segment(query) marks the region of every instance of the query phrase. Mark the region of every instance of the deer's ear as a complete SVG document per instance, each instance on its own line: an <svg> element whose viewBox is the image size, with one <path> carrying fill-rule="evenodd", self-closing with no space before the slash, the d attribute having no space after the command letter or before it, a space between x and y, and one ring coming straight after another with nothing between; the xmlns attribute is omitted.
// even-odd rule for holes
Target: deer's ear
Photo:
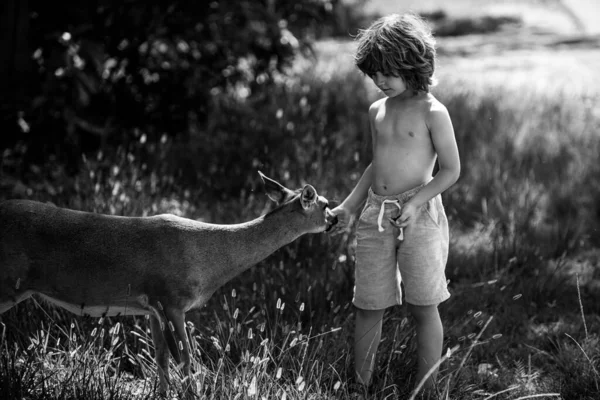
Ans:
<svg viewBox="0 0 600 400"><path fill-rule="evenodd" d="M316 201L317 197L317 193L314 187L308 184L304 186L304 187L301 194L301 202L303 209L307 209L311 207Z"/></svg>
<svg viewBox="0 0 600 400"><path fill-rule="evenodd" d="M278 204L283 202L294 193L274 180L267 177L262 172L258 171L259 174L264 184L265 190L268 197L273 201Z"/></svg>

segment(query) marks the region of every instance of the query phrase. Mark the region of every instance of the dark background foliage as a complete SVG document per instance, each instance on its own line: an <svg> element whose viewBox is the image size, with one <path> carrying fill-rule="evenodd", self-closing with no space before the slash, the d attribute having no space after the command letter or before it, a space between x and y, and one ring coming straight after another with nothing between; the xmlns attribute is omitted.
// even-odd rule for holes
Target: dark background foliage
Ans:
<svg viewBox="0 0 600 400"><path fill-rule="evenodd" d="M151 164L168 161L168 172L192 182L199 182L209 176L223 182L219 173L232 166L239 173L247 171L244 160L262 159L266 152L277 151L276 135L264 131L271 122L255 108L269 101L275 79L289 67L295 56L310 53L310 41L325 31L333 32L335 23L333 12L336 2L317 0L289 1L135 1L118 2L103 0L80 2L71 0L55 3L36 0L11 1L2 4L4 59L3 71L0 77L3 96L1 101L2 147L13 162L9 165L17 175L28 175L31 164L41 166L51 161L65 166L67 174L75 174L81 168L81 154L91 154L99 150L108 153L121 149L135 153ZM236 192L241 188L234 179L229 188L217 187ZM170 142L170 150L156 154L156 148ZM183 158L181 152L172 153L182 148L189 150Z"/></svg>

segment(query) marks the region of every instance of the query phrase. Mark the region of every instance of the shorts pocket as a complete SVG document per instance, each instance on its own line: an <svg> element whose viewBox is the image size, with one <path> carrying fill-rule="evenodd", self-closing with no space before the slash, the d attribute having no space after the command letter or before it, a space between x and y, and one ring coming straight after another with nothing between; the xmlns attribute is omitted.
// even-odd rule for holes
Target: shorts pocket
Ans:
<svg viewBox="0 0 600 400"><path fill-rule="evenodd" d="M371 204L367 202L363 208L360 214L359 215L359 220L362 219L362 218L366 212L371 206Z"/></svg>
<svg viewBox="0 0 600 400"><path fill-rule="evenodd" d="M426 205L424 207L429 218L435 225L437 227L441 226L440 225L439 217L438 196L436 196L428 201Z"/></svg>

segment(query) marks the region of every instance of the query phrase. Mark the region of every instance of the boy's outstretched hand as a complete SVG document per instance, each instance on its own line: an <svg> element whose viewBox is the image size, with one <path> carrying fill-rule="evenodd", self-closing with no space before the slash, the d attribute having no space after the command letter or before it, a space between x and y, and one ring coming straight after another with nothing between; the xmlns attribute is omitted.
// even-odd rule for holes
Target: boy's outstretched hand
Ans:
<svg viewBox="0 0 600 400"><path fill-rule="evenodd" d="M337 217L337 222L329 231L330 234L336 235L344 232L349 229L352 216L352 213L346 208L340 205L331 210L331 214L335 217Z"/></svg>

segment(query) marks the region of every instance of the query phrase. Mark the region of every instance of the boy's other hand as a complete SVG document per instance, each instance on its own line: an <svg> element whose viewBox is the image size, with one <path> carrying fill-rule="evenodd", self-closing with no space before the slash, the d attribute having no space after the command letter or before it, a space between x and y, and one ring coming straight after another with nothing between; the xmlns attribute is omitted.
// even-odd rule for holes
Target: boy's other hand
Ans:
<svg viewBox="0 0 600 400"><path fill-rule="evenodd" d="M331 214L335 217L337 217L337 223L330 229L329 233L336 235L341 233L347 231L350 225L350 221L352 216L351 211L341 205L331 210Z"/></svg>
<svg viewBox="0 0 600 400"><path fill-rule="evenodd" d="M402 213L398 218L394 220L389 219L391 223L398 228L406 228L416 217L418 209L414 205L408 202L402 206Z"/></svg>

